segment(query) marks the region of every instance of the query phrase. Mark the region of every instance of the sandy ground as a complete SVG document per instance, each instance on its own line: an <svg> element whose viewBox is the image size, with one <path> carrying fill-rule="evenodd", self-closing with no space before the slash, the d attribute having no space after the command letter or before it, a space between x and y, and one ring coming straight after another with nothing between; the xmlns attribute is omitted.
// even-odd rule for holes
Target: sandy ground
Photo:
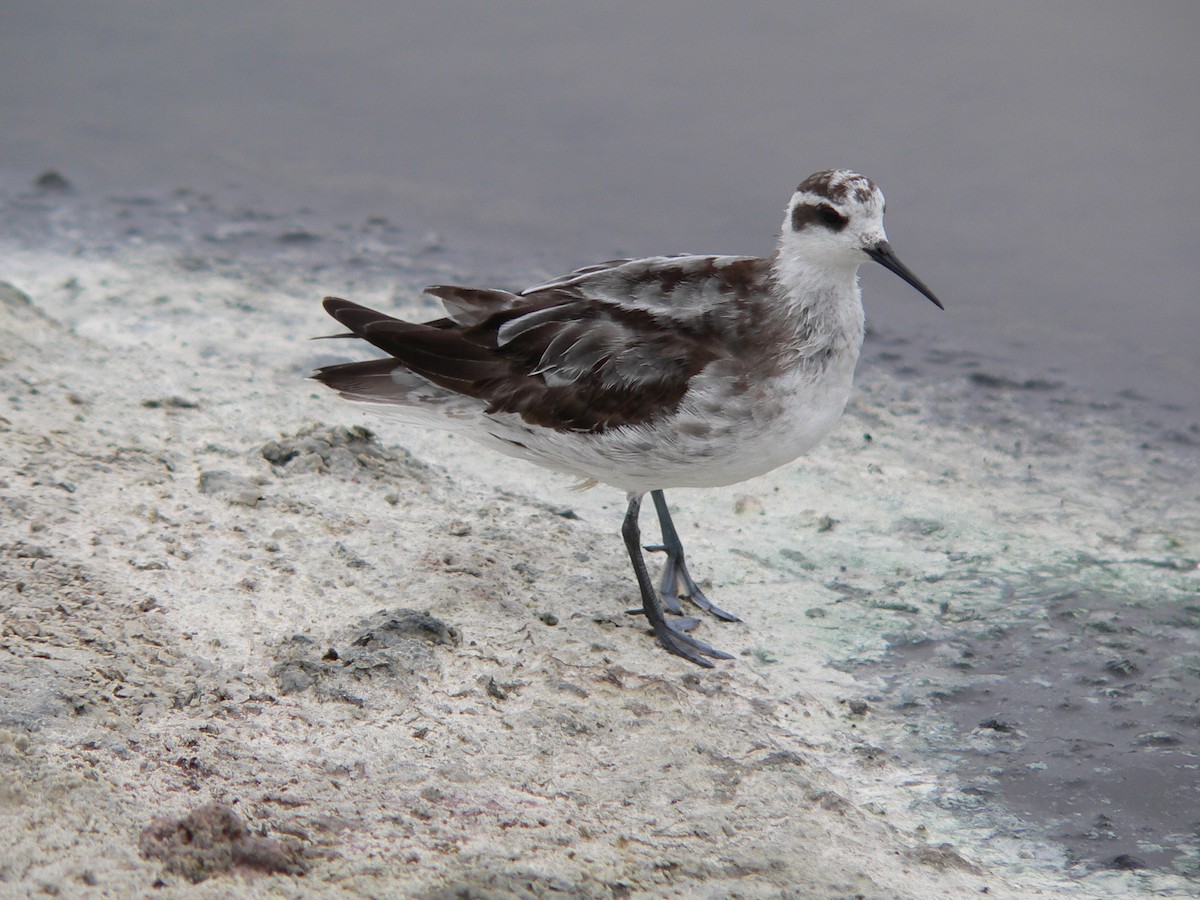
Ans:
<svg viewBox="0 0 1200 900"><path fill-rule="evenodd" d="M1156 463L1130 434L1098 418L1051 435L1023 418L1018 395L1003 433L963 417L939 391L868 374L837 434L809 458L736 489L670 494L697 578L745 624L704 623L701 634L738 658L705 672L663 652L626 608L637 598L618 533L624 501L608 488L575 495L566 481L440 435L373 420L302 379L329 347L304 340L329 330L316 300L337 286L223 275L148 249L81 258L11 249L0 273L0 483L0 896L881 897L1189 896L1188 884L1163 873L1069 870L1053 845L1007 838L988 817L960 815L929 801L945 776L894 753L906 724L876 712L877 688L833 662L883 653L887 633L934 619L954 603L953 573L987 559L1033 570L1054 553L1098 550L1120 536L1147 554L1196 537L1195 495L1169 502L1152 485Z"/></svg>

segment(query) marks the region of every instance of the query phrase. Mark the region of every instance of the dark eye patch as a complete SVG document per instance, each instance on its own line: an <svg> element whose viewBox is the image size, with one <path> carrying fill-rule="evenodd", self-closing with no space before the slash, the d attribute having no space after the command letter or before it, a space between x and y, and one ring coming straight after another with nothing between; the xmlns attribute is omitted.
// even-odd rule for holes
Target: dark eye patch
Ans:
<svg viewBox="0 0 1200 900"><path fill-rule="evenodd" d="M798 204L792 211L791 224L793 231L798 231L811 224L818 224L833 231L841 231L847 224L849 219L827 204Z"/></svg>

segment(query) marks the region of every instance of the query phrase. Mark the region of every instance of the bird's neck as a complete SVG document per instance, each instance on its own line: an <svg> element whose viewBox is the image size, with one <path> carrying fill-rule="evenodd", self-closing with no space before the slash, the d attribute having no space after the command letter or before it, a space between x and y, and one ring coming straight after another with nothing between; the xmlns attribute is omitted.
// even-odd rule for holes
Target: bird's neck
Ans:
<svg viewBox="0 0 1200 900"><path fill-rule="evenodd" d="M856 357L863 338L864 318L856 265L834 266L814 265L794 256L777 253L772 262L773 275L790 327L796 329L797 343L806 354L827 350L852 352Z"/></svg>

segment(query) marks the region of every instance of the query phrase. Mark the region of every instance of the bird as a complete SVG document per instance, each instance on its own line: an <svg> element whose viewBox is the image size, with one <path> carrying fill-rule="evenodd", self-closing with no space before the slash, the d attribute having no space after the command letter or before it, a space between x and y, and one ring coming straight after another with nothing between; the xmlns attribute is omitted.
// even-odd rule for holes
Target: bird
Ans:
<svg viewBox="0 0 1200 900"><path fill-rule="evenodd" d="M766 257L682 254L608 260L518 291L433 284L424 290L444 305L445 317L415 324L337 297L324 297L323 308L348 331L327 337L362 339L388 356L320 367L312 377L348 400L411 423L444 428L498 451L577 478L582 488L604 483L625 492L628 503L621 531L639 589L642 612L663 648L703 668L734 657L690 633L700 621L684 614L681 599L721 621L741 621L709 600L693 578L664 494L667 488L729 486L794 461L828 434L845 409L864 336L864 316L857 270L867 260L882 264L943 310L939 298L896 257L883 227L885 197L872 180L848 169L818 171L802 181L790 198L774 252ZM643 548L639 524L641 505L648 492L657 511L662 543ZM650 576L643 550L666 555L657 586Z"/></svg>

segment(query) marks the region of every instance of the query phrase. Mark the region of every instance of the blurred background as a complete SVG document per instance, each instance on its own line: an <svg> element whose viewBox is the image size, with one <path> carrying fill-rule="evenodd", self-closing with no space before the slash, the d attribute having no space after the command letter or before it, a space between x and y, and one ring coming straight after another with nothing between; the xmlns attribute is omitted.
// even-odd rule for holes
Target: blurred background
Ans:
<svg viewBox="0 0 1200 900"><path fill-rule="evenodd" d="M467 240L552 274L615 255L678 252L769 253L790 192L811 170L844 165L874 177L889 197L889 233L901 257L945 299L941 314L897 279L868 265L863 276L870 325L923 348L961 349L1002 361L1015 379L1054 377L1189 423L1200 417L1200 177L1200 5L1188 0L1137 5L1113 2L966 4L940 0L886 4L775 2L500 2L275 0L165 4L120 0L76 2L7 2L0 10L0 179L25 188L44 169L60 170L78 190L103 196L154 189L223 190L274 211L307 208L331 222L377 217Z"/></svg>

